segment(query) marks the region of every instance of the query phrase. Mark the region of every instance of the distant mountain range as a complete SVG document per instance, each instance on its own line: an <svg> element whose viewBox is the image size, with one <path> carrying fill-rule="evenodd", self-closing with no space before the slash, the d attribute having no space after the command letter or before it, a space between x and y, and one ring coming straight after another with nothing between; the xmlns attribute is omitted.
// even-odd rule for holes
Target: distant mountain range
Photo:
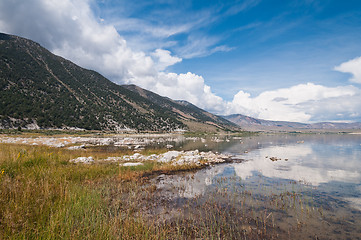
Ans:
<svg viewBox="0 0 361 240"><path fill-rule="evenodd" d="M175 101L133 85L120 86L107 79L95 71L84 69L69 61L53 54L33 41L19 37L0 33L0 128L15 128L19 127L26 128L77 128L93 130L132 131L171 131L179 129L201 131L240 130L236 124L207 112L185 101Z"/></svg>
<svg viewBox="0 0 361 240"><path fill-rule="evenodd" d="M283 131L302 130L314 130L318 129L323 130L334 130L361 129L361 122L353 123L339 123L325 122L308 124L295 122L279 121L272 121L259 119L250 117L240 114L233 114L235 115L222 116L226 119L240 126L243 130L255 131L266 130L264 131L273 130Z"/></svg>

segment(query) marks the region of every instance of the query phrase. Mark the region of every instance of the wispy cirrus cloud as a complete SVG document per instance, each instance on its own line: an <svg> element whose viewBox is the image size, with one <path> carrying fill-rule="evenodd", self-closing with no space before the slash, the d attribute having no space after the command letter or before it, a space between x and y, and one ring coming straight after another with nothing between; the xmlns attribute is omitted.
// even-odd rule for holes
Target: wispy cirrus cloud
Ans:
<svg viewBox="0 0 361 240"><path fill-rule="evenodd" d="M213 5L196 10L192 9L193 2L187 1L179 5L175 2L159 1L151 6L143 2L137 6L132 3L123 2L120 8L114 10L111 4L99 14L103 14L107 24L114 26L120 34L125 37L132 48L150 53L159 48L169 48L179 56L183 58L204 57L220 51L229 51L233 49L222 42L223 38L212 36L206 29L214 23L226 15L222 12L223 8L232 9L240 5L247 5L246 2L253 2L254 0L248 0L241 4L223 6L224 4L217 5L217 7ZM161 5L161 11L157 8L152 7L157 4ZM126 9L133 9L127 13ZM141 14L141 18L137 17Z"/></svg>
<svg viewBox="0 0 361 240"><path fill-rule="evenodd" d="M216 45L219 41L219 39L215 37L198 36L194 36L192 35L188 37L184 46L178 47L175 50L176 54L185 58L189 58L202 57L210 55L217 52L227 52L232 50L233 48L229 47L225 45Z"/></svg>
<svg viewBox="0 0 361 240"><path fill-rule="evenodd" d="M141 19L133 18L119 18L114 20L113 20L107 22L112 25L116 28L118 32L125 33L127 32L132 33L137 33L142 32L156 38L167 38L171 36L189 31L192 27L192 24L188 23L173 25L165 25L153 24Z"/></svg>
<svg viewBox="0 0 361 240"><path fill-rule="evenodd" d="M251 8L256 6L262 1L260 0L246 0L244 1L239 1L235 3L233 3L231 7L230 7L226 10L225 15L234 15Z"/></svg>

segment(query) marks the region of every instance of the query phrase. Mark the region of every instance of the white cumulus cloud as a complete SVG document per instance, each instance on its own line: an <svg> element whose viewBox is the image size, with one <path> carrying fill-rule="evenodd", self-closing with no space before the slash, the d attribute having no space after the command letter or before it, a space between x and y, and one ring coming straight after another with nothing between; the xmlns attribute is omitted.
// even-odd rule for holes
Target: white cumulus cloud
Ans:
<svg viewBox="0 0 361 240"><path fill-rule="evenodd" d="M148 55L141 51L134 51L127 45L127 41L118 33L115 27L95 17L90 6L91 0L64 0L60 1L50 0L31 0L27 1L17 0L6 0L0 2L0 30L14 34L27 37L40 43L55 53L73 61L81 66L99 71L111 80L120 84L135 84L165 96L177 99L187 100L201 107L211 110L221 110L219 106L223 103L222 99L211 92L210 87L206 85L202 77L192 73L180 74L162 72L168 67L183 60L170 54L169 50L159 49Z"/></svg>
<svg viewBox="0 0 361 240"><path fill-rule="evenodd" d="M337 65L334 69L341 72L345 73L349 73L353 76L350 80L351 82L360 83L361 83L361 57L359 57L354 59L353 59L343 63L338 66Z"/></svg>
<svg viewBox="0 0 361 240"><path fill-rule="evenodd" d="M330 120L334 116L341 113L349 113L359 111L361 104L361 90L353 86L331 87L327 87L310 83L305 84L300 84L292 87L263 92L254 98L248 93L240 91L234 96L233 101L228 103L227 113L232 113L237 112L259 118L270 120L278 120L289 121L306 122L318 120ZM326 118L316 119L320 116L324 116Z"/></svg>
<svg viewBox="0 0 361 240"><path fill-rule="evenodd" d="M156 68L160 71L165 70L167 67L175 64L182 61L182 59L177 57L171 56L171 52L167 50L161 49L157 49L151 54L155 59L157 63L157 64Z"/></svg>

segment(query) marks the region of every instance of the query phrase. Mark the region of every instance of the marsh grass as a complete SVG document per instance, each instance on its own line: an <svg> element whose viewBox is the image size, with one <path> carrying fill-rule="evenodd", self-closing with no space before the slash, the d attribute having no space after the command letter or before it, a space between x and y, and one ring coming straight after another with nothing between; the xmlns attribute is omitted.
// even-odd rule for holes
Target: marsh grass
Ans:
<svg viewBox="0 0 361 240"><path fill-rule="evenodd" d="M96 161L111 156L121 156L129 152L103 152L96 149L78 150L73 151L43 146L35 146L8 144L0 144L0 239L145 239L166 239L169 232L168 228L154 226L150 221L143 218L139 210L144 205L141 201L150 199L155 187L144 188L148 178L155 174L190 170L195 169L199 166L176 166L151 162L145 162L143 166L129 167L120 167L115 163L105 163L100 161L95 164L73 164L68 161L80 156L93 156Z"/></svg>
<svg viewBox="0 0 361 240"><path fill-rule="evenodd" d="M178 236L182 239L287 239L292 238L295 231L300 232L307 223L309 219L319 219L320 216L318 210L308 198L300 192L280 191L275 191L273 186L253 186L250 188L242 183L240 177L218 177L214 178L212 184L208 186L207 192L182 201L180 205L176 200L171 200L162 207L166 209L165 213L169 212L168 217L163 218L163 225L168 227L174 236ZM182 196L183 187L176 184L174 187L175 192ZM277 188L282 188L285 186L280 186Z"/></svg>
<svg viewBox="0 0 361 240"><path fill-rule="evenodd" d="M320 212L301 195L288 191L274 193L272 187L266 187L261 183L253 189L246 189L239 179L220 178L215 179L207 195L185 200L183 204L172 209L173 205L166 201L163 203L159 202L159 191L155 185L150 184L149 178L162 174L171 174L181 171L193 171L199 169L198 165L189 165L177 166L146 161L143 166L121 167L116 163L103 162L100 160L112 156L119 156L130 153L126 151L103 152L98 149L70 150L49 147L8 144L0 144L0 239L196 239L276 239L285 232L275 224L284 213L291 214L297 221L287 228L294 229L301 226L315 212ZM68 161L80 156L94 156L96 164L73 164ZM156 209L161 207L169 212L177 210L177 214L157 214ZM258 192L266 193L266 197L261 197ZM151 150L147 150L146 154L152 154ZM157 149L157 153L164 151Z"/></svg>

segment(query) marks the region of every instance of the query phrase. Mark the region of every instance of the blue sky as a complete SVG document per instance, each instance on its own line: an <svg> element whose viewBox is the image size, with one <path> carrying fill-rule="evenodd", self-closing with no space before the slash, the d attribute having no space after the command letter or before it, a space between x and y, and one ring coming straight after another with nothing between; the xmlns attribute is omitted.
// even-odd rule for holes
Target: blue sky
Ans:
<svg viewBox="0 0 361 240"><path fill-rule="evenodd" d="M273 0L195 1L185 0L181 1L159 0L154 1L104 0L64 0L60 2L49 0L4 0L0 5L0 31L27 37L38 42L55 53L71 60L84 67L96 70L118 84L132 83L175 99L185 99L215 114L228 114L239 113L266 119L309 122L324 121L361 121L361 1L351 0L299 0L289 1Z"/></svg>
<svg viewBox="0 0 361 240"><path fill-rule="evenodd" d="M157 37L147 34L145 29L136 29L124 30L120 27L119 32L130 39L145 35L143 42L136 42L134 48L147 51L157 47L162 47L169 50L179 57L184 58L182 62L171 67L167 70L180 73L189 71L203 76L216 94L227 100L231 100L238 89L246 90L255 95L267 90L290 86L310 81L315 83L336 86L345 82L345 76L334 71L333 67L358 55L354 53L361 53L361 1L311 1L253 0L251 1L137 1L137 4L121 4L117 1L99 1L97 7L99 16L110 21L121 16L130 19L139 19L155 27L161 26L165 28L186 25L192 25L187 30L171 36ZM192 39L204 39L209 45L201 41L190 47ZM153 46L146 45L153 41ZM214 51L218 46L220 51Z"/></svg>

